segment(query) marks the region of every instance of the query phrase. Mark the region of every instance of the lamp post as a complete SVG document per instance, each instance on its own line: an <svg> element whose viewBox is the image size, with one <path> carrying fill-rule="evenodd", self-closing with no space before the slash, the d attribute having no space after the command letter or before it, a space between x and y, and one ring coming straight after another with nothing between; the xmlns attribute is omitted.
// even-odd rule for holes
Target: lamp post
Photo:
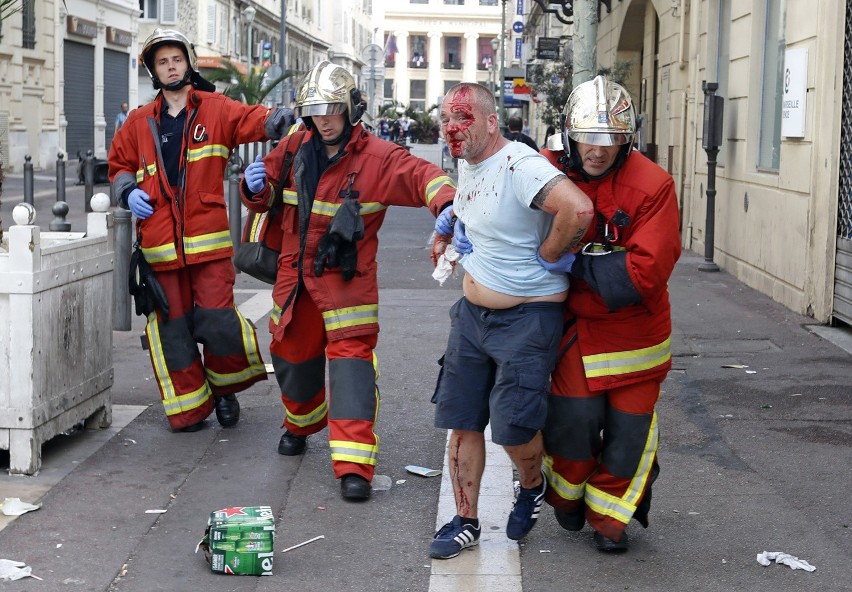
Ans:
<svg viewBox="0 0 852 592"><path fill-rule="evenodd" d="M256 15L256 9L249 4L242 10L241 14L246 25L247 31L247 49L246 53L247 59L247 65L248 69L251 69L251 57L252 35L252 29L251 29L253 21Z"/></svg>
<svg viewBox="0 0 852 592"><path fill-rule="evenodd" d="M504 84L505 76L505 53L506 49L505 45L506 19L506 9L508 0L502 0L501 22L500 39L500 59L499 70L500 74L499 79L500 95L498 119L502 129L505 109L505 99L504 95L505 88Z"/></svg>
<svg viewBox="0 0 852 592"><path fill-rule="evenodd" d="M279 64L281 68L282 74L286 72L286 34L287 30L286 21L286 0L280 0L280 29L279 52ZM279 84L279 92L280 100L278 104L282 106L286 104L285 93L288 85L284 83L289 82L289 78L283 82Z"/></svg>

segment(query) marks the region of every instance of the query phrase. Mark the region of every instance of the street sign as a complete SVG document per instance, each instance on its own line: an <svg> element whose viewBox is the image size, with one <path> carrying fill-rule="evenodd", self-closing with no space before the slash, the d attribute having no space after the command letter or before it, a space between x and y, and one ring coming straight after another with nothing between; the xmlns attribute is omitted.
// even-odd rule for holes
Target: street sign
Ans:
<svg viewBox="0 0 852 592"><path fill-rule="evenodd" d="M369 44L363 48L361 54L363 61L370 65L383 61L383 57L384 51L382 47L376 44Z"/></svg>
<svg viewBox="0 0 852 592"><path fill-rule="evenodd" d="M519 34L523 33L524 29L524 25L522 21L517 21L513 23L512 28L513 32Z"/></svg>
<svg viewBox="0 0 852 592"><path fill-rule="evenodd" d="M375 66L366 66L362 67L362 77L367 80L372 79L383 79L385 75L385 67L382 65Z"/></svg>
<svg viewBox="0 0 852 592"><path fill-rule="evenodd" d="M560 55L560 42L559 38L540 37L538 40L538 44L536 50L536 59L558 59Z"/></svg>

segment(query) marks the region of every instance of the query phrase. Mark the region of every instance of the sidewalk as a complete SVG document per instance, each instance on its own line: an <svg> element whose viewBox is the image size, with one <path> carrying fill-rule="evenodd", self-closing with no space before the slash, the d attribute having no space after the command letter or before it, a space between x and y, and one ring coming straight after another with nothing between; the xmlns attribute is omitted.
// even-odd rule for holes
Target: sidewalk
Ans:
<svg viewBox="0 0 852 592"><path fill-rule="evenodd" d="M237 429L223 430L211 419L208 428L195 434L170 434L154 397L150 366L139 346L140 321L135 316L133 332L114 332L115 401L133 420L86 458L74 458L42 498L43 509L20 516L0 532L0 557L25 561L45 581L25 580L0 585L0 590L132 592L208 590L428 591L432 574L464 569L470 577L462 591L503 591L500 571L488 544L436 566L427 557L444 483L405 473L405 464L441 468L446 434L432 427L431 397L438 360L446 343L447 311L459 290L437 287L423 264L428 213L390 210L382 235L380 274L382 330L378 352L382 367L380 429L383 444L377 473L390 477L392 489L379 492L366 504L343 503L330 471L325 433L310 440L306 456L292 459L275 454L281 410L273 380L242 395L243 416ZM848 567L852 551L850 476L852 461L852 339L848 330L818 326L743 285L728 274L697 272L702 256L686 252L671 279L674 366L659 402L661 476L655 485L650 529L630 524L631 551L608 557L594 550L589 529L573 534L560 529L548 509L520 548L520 571L524 592L564 590L775 590L852 590ZM210 509L260 502L271 504L278 518L276 550L322 535L327 538L286 554L277 553L272 578L215 576L193 550ZM817 566L812 574L782 566L761 567L754 558L762 551L786 551ZM238 303L260 295L268 286L242 278L238 280ZM21 483L22 478L0 474L0 500ZM264 319L255 320L263 349L268 345ZM70 439L103 438L104 433L85 433ZM507 542L499 534L491 537L497 547ZM497 532L501 526L488 521L484 528ZM166 514L145 514L148 509L167 509Z"/></svg>

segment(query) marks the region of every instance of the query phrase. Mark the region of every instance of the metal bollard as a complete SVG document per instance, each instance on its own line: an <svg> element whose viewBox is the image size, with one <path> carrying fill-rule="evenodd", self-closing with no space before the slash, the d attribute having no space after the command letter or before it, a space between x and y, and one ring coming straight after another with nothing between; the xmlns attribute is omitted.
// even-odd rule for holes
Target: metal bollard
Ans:
<svg viewBox="0 0 852 592"><path fill-rule="evenodd" d="M113 273L114 284L113 297L113 329L119 331L131 331L131 299L128 288L128 282L132 240L131 211L117 208L112 210L115 222L114 266Z"/></svg>
<svg viewBox="0 0 852 592"><path fill-rule="evenodd" d="M65 182L65 161L62 153L58 153L56 165L56 203L52 209L54 217L48 228L52 231L65 232L71 231L71 224L65 220L70 208L65 200L66 189Z"/></svg>
<svg viewBox="0 0 852 592"><path fill-rule="evenodd" d="M229 179L228 204L230 234L235 257L237 255L241 241L241 229L242 207L239 191L239 179L240 167L237 161L232 160L229 168L231 173ZM240 269L236 269L236 273L240 273Z"/></svg>
<svg viewBox="0 0 852 592"><path fill-rule="evenodd" d="M34 173L32 161L32 157L29 155L25 155L25 163L23 168L24 172L24 177L23 181L24 185L24 202L34 206Z"/></svg>
<svg viewBox="0 0 852 592"><path fill-rule="evenodd" d="M87 153L84 164L84 169L85 189L84 194L85 212L92 212L91 205L91 199L94 193L94 156L92 150L88 150Z"/></svg>

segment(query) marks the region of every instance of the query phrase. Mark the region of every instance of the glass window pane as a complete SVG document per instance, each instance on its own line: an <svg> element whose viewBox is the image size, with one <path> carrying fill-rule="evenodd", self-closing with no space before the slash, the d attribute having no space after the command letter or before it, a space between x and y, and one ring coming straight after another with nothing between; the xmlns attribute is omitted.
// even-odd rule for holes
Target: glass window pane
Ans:
<svg viewBox="0 0 852 592"><path fill-rule="evenodd" d="M780 165L781 106L783 95L783 76L785 40L784 32L786 16L786 0L767 0L766 6L765 36L763 66L763 78L761 102L758 167L777 170Z"/></svg>

